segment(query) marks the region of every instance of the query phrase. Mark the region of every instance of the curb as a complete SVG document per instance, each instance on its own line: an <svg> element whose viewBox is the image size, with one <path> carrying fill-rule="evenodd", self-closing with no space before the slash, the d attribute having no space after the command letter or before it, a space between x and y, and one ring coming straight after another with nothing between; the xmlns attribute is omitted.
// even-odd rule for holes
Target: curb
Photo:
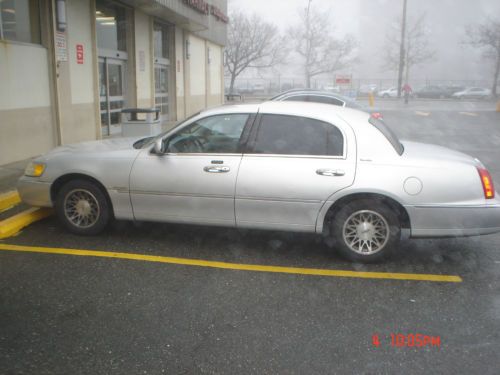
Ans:
<svg viewBox="0 0 500 375"><path fill-rule="evenodd" d="M53 210L49 208L43 208L33 207L0 222L0 239L8 238L16 234L20 231L25 227L33 223L49 216L53 213Z"/></svg>
<svg viewBox="0 0 500 375"><path fill-rule="evenodd" d="M21 202L20 196L19 195L17 191L11 191L4 193L0 194L0 212L4 211L16 205Z"/></svg>

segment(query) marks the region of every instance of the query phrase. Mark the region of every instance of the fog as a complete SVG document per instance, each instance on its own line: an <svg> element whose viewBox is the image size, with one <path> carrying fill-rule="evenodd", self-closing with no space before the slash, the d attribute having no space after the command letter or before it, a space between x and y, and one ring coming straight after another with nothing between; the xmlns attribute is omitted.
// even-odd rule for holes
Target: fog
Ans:
<svg viewBox="0 0 500 375"><path fill-rule="evenodd" d="M408 0L407 16L410 22L425 12L426 16L425 24L429 35L430 47L435 50L435 57L429 61L412 68L411 80L484 80L489 85L493 72L493 63L484 60L481 51L465 44L467 25L482 23L487 17L500 18L500 0ZM384 66L384 57L387 46L386 35L401 18L403 0L313 0L312 5L315 9L328 13L337 34L342 35L351 32L359 42L359 62L335 73L351 73L354 79L394 79L398 73ZM229 11L238 10L247 13L256 13L262 18L276 25L282 33L286 33L287 28L298 21L298 12L307 6L307 0L229 0ZM283 76L301 76L301 68L292 56L287 67L279 67ZM246 71L241 77L271 77L273 72L258 72Z"/></svg>

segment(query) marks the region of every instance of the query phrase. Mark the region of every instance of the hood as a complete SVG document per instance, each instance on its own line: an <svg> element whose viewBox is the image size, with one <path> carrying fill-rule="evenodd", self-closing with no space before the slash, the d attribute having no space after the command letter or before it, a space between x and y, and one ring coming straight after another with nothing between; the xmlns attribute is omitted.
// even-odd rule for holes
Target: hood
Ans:
<svg viewBox="0 0 500 375"><path fill-rule="evenodd" d="M60 146L56 148L39 158L37 160L48 160L55 156L66 153L76 154L77 153L83 153L87 154L91 153L106 152L122 150L133 150L133 144L140 139L145 137L135 138L115 138L103 140L91 141L84 142Z"/></svg>
<svg viewBox="0 0 500 375"><path fill-rule="evenodd" d="M479 166L480 162L476 159L464 153L440 146L431 144L429 144L409 141L401 141L404 147L403 157L408 159L432 161L437 162L441 161L454 162L459 162Z"/></svg>

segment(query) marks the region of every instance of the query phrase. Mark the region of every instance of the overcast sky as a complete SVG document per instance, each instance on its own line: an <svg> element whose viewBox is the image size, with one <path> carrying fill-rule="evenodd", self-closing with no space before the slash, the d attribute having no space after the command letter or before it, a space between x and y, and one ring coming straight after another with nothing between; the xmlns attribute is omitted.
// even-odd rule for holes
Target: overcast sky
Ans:
<svg viewBox="0 0 500 375"><path fill-rule="evenodd" d="M461 43L465 37L465 25L481 22L488 16L500 19L500 0L408 0L408 19L416 18L425 11L426 15L426 22L431 38L431 46L437 53L435 59L413 70L412 78L422 80L427 79L436 80L485 79L490 81L492 74L492 64L482 58L479 52ZM403 0L313 0L311 5L318 10L329 14L337 34L353 33L358 40L360 47L360 63L338 73L351 73L357 78L372 78L377 79L394 77L394 72L384 68L383 59L386 35L392 24L401 17ZM307 0L229 0L229 12L235 9L248 13L256 13L264 19L277 25L282 32L286 32L287 28L298 21L298 11L307 7ZM285 74L292 75L300 74L299 67L288 69Z"/></svg>

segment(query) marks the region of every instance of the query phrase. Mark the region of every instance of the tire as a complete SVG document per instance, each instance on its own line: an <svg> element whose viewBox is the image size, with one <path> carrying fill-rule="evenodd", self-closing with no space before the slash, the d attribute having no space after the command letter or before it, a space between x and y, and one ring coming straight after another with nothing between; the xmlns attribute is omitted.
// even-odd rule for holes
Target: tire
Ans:
<svg viewBox="0 0 500 375"><path fill-rule="evenodd" d="M331 223L330 232L334 237L337 249L342 256L352 261L367 263L373 263L387 258L395 249L399 243L401 231L401 226L397 215L391 208L379 201L366 199L362 199L348 203L342 207L335 215ZM366 231L366 240L359 237L365 235ZM380 229L377 236L375 228ZM362 223L366 226L361 227Z"/></svg>
<svg viewBox="0 0 500 375"><path fill-rule="evenodd" d="M65 184L58 193L56 199L56 213L60 221L70 232L81 235L95 235L103 231L112 217L111 211L111 207L105 194L96 184L86 180L73 180Z"/></svg>

